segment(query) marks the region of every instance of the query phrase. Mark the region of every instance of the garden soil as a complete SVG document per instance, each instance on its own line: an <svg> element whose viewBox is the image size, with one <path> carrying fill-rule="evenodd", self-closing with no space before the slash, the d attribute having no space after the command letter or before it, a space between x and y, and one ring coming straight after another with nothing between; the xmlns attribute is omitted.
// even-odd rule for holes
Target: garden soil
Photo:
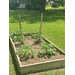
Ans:
<svg viewBox="0 0 75 75"><path fill-rule="evenodd" d="M64 58L65 58L65 55L61 54L58 52L57 51L55 56L49 56L45 55L44 57L40 57L39 59L38 55L38 51L39 53L41 46L40 48L40 44L43 44L45 41L44 40L39 43L36 42L36 40L31 38L31 36L27 36L27 38L24 43L25 46L32 46L32 47L35 51L35 55L33 55L33 58L31 54L27 60L26 60L24 56L25 55L19 54L18 55L22 65L34 64L35 63L44 62L48 61L53 60ZM18 42L14 42L16 49L17 50L21 50L23 49L19 46L22 45Z"/></svg>

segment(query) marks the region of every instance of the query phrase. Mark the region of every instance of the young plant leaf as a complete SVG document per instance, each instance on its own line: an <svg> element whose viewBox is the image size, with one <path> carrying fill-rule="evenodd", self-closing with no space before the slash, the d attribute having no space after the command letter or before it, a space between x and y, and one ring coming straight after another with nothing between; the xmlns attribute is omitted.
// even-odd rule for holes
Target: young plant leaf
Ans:
<svg viewBox="0 0 75 75"><path fill-rule="evenodd" d="M32 46L28 46L28 49L32 49Z"/></svg>
<svg viewBox="0 0 75 75"><path fill-rule="evenodd" d="M27 58L30 54L30 52L26 52L25 55Z"/></svg>
<svg viewBox="0 0 75 75"><path fill-rule="evenodd" d="M18 50L16 53L17 54L22 52Z"/></svg>
<svg viewBox="0 0 75 75"><path fill-rule="evenodd" d="M53 53L51 54L55 56L56 55L54 51Z"/></svg>
<svg viewBox="0 0 75 75"><path fill-rule="evenodd" d="M25 48L27 51L29 49L27 45Z"/></svg>
<svg viewBox="0 0 75 75"><path fill-rule="evenodd" d="M51 44L49 44L47 45L51 48L53 48L55 47Z"/></svg>
<svg viewBox="0 0 75 75"><path fill-rule="evenodd" d="M46 53L45 52L41 50L42 51L39 51L38 55L41 56L42 56Z"/></svg>
<svg viewBox="0 0 75 75"><path fill-rule="evenodd" d="M21 51L22 53L26 53L28 51L26 49L22 49Z"/></svg>
<svg viewBox="0 0 75 75"><path fill-rule="evenodd" d="M52 55L52 49L47 49L46 52L47 54Z"/></svg>
<svg viewBox="0 0 75 75"><path fill-rule="evenodd" d="M43 44L39 45L41 46L41 49L45 49L44 48Z"/></svg>
<svg viewBox="0 0 75 75"><path fill-rule="evenodd" d="M54 48L53 50L56 52L58 51Z"/></svg>
<svg viewBox="0 0 75 75"><path fill-rule="evenodd" d="M20 45L20 47L24 47L24 45Z"/></svg>
<svg viewBox="0 0 75 75"><path fill-rule="evenodd" d="M32 55L35 55L35 50L31 50Z"/></svg>

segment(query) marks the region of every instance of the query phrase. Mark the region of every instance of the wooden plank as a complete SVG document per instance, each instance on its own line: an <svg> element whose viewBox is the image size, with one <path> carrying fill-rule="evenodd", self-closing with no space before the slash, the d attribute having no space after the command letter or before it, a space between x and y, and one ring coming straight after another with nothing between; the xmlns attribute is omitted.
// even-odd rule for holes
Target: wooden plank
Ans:
<svg viewBox="0 0 75 75"><path fill-rule="evenodd" d="M21 63L19 59L18 55L16 55L16 51L17 51L15 47L11 37L9 39L11 45L13 49L13 52L15 56L16 62L18 62L19 65L17 66L21 66Z"/></svg>
<svg viewBox="0 0 75 75"><path fill-rule="evenodd" d="M42 71L54 69L61 68L65 67L65 59L63 58L64 59L59 59L57 60L44 62L30 65L21 67L21 74L33 73Z"/></svg>

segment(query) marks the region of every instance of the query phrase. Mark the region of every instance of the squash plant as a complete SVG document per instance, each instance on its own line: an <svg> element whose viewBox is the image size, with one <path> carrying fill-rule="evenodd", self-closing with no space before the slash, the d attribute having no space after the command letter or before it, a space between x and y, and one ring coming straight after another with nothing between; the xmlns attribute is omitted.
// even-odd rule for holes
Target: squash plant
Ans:
<svg viewBox="0 0 75 75"><path fill-rule="evenodd" d="M15 53L18 54L24 54L26 58L26 59L30 56L28 55L32 55L32 58L34 54L35 56L35 50L32 49L32 46L26 46L22 45L19 47L22 47L22 50L19 50Z"/></svg>
<svg viewBox="0 0 75 75"><path fill-rule="evenodd" d="M41 46L41 51L37 54L40 56L45 55L43 54L47 54L51 56L52 55L57 55L55 54L57 51L52 44L48 44L47 42L44 43L39 46ZM45 50L45 52L43 51L42 50Z"/></svg>
<svg viewBox="0 0 75 75"><path fill-rule="evenodd" d="M36 32L31 32L31 37L37 41L38 43L42 41L43 38L38 31Z"/></svg>
<svg viewBox="0 0 75 75"><path fill-rule="evenodd" d="M20 31L19 33L18 31L16 32L11 32L10 36L14 42L17 41L21 43L21 44L25 42L23 41L26 40L26 36L22 35Z"/></svg>
<svg viewBox="0 0 75 75"><path fill-rule="evenodd" d="M44 56L45 52L41 50L38 52L38 56L40 57Z"/></svg>

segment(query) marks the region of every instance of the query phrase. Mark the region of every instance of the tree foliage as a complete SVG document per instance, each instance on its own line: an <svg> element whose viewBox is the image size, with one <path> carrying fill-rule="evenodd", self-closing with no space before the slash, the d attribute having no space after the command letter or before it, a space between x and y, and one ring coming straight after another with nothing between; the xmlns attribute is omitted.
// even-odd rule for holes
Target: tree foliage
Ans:
<svg viewBox="0 0 75 75"><path fill-rule="evenodd" d="M33 7L33 9L35 9L39 8L39 9L42 13L44 9L45 11L45 6L46 0L31 0L31 3Z"/></svg>

